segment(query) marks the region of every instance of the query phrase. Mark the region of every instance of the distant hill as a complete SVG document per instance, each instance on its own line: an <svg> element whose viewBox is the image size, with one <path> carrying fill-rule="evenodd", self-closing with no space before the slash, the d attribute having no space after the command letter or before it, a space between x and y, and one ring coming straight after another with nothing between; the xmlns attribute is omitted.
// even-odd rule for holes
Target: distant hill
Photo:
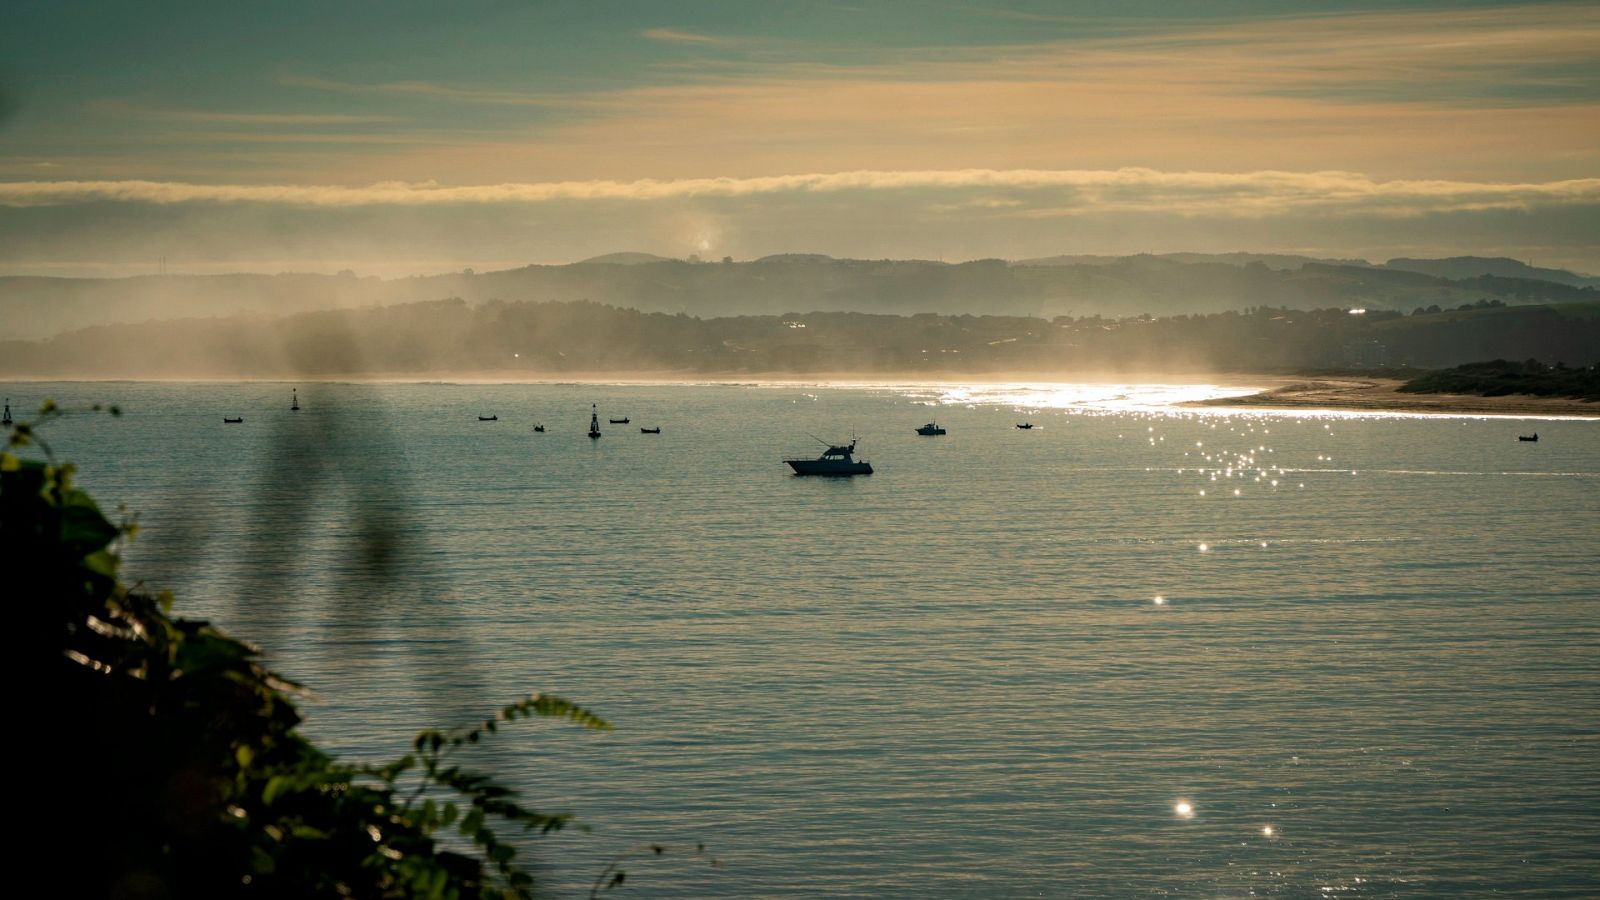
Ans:
<svg viewBox="0 0 1600 900"><path fill-rule="evenodd" d="M638 264L670 261L669 258L642 252L615 252L589 258L581 261L578 265L591 265L595 264L616 265L634 265Z"/></svg>
<svg viewBox="0 0 1600 900"><path fill-rule="evenodd" d="M272 317L249 315L108 326L75 331L44 341L0 342L0 377L70 378L360 376L421 377L544 377L571 374L714 376L755 374L943 376L1276 371L1337 368L1434 368L1485 359L1542 359L1578 367L1600 364L1600 304L1487 306L1405 315L1397 312L1258 308L1245 312L1122 319L918 314L905 316L840 312L710 318L643 312L593 303L484 303L448 300Z"/></svg>
<svg viewBox="0 0 1600 900"><path fill-rule="evenodd" d="M1383 265L1387 268L1416 272L1457 280L1486 276L1544 281L1578 287L1600 287L1600 277L1582 275L1565 270L1531 266L1519 260L1501 257L1494 258L1465 256L1437 259L1421 259L1401 258L1391 259Z"/></svg>
<svg viewBox="0 0 1600 900"><path fill-rule="evenodd" d="M821 312L980 314L1042 317L1075 316L1193 315L1263 306L1303 309L1356 307L1407 312L1417 308L1451 308L1493 299L1511 305L1593 301L1599 288L1533 278L1475 274L1456 279L1361 261L1323 261L1269 254L1174 254L1095 258L1091 262L1033 265L990 259L962 262L838 259L816 254L781 254L743 262L700 262L626 253L568 265L536 265L494 272L460 272L398 279L314 274L184 276L177 275L114 279L0 278L0 338L35 338L95 325L243 313L276 314L459 298L466 301L597 302L643 311L713 317Z"/></svg>
<svg viewBox="0 0 1600 900"><path fill-rule="evenodd" d="M1275 270L1295 270L1308 263L1322 263L1355 266L1371 266L1370 262L1357 259L1333 259L1294 255L1238 252L1213 254L1185 253L1143 254L1132 256L1069 255L1020 260L1014 264L1022 266L1106 265L1143 257L1181 263L1218 263L1237 266L1259 263Z"/></svg>

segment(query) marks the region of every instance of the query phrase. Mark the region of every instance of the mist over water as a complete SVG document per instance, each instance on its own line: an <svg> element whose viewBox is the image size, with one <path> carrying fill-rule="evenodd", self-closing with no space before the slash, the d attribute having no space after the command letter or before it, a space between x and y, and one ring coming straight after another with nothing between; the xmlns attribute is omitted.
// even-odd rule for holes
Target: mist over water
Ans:
<svg viewBox="0 0 1600 900"><path fill-rule="evenodd" d="M630 866L629 886L661 897L1332 896L1462 895L1595 896L1600 817L1600 427L1595 422L1178 410L1188 388L1110 385L305 385L291 414L288 384L31 384L27 390L70 404L121 403L124 418L69 417L46 435L104 505L140 511L145 532L130 550L130 576L177 591L179 613L209 618L266 647L273 665L312 688L308 731L341 751L374 761L400 755L417 727L464 722L527 691L555 691L595 709L618 726L602 736L541 722L502 732L477 753L542 807L573 810L595 830L541 840L549 894L580 897L606 861L639 841L707 845L727 865L714 870L681 855ZM856 434L875 475L841 480L794 478L780 460ZM586 439L589 407L630 422ZM950 429L935 439L912 433L930 419Z"/></svg>

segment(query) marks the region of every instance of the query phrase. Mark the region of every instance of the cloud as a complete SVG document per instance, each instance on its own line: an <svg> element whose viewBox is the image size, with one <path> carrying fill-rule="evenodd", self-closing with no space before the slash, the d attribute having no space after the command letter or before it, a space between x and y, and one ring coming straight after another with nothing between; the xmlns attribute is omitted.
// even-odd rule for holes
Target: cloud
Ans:
<svg viewBox="0 0 1600 900"><path fill-rule="evenodd" d="M1030 216L1146 211L1182 215L1267 216L1309 210L1397 215L1600 203L1600 177L1519 183L1436 180L1377 180L1358 173L1334 171L1166 172L1142 167L1110 170L972 169L904 171L865 170L761 177L560 181L451 186L428 182L382 182L364 186L203 184L138 180L110 181L24 181L0 183L0 207L58 206L99 202L161 204L270 204L320 208L494 204L533 204L563 201L652 201L821 194L837 195L919 191L937 197L976 191L975 205Z"/></svg>
<svg viewBox="0 0 1600 900"><path fill-rule="evenodd" d="M329 150L311 176L322 182L451 178L468 171L476 181L588 180L645 175L668 179L815 171L998 169L1318 170L1353 169L1386 178L1540 181L1587 176L1600 170L1600 96L1592 50L1600 44L1600 4L1552 4L1470 10L1377 12L1164 24L1112 34L1103 27L1066 39L1045 28L1036 43L999 45L862 47L740 37L740 54L705 54L653 64L648 78L615 88L542 92L523 85L395 81L363 85L297 76L284 83L363 95L373 102L416 100L454 106L482 128L445 148L436 143L362 154Z"/></svg>
<svg viewBox="0 0 1600 900"><path fill-rule="evenodd" d="M680 44L705 46L710 45L729 45L735 43L734 39L718 36L708 35L667 27L656 27L644 30L641 34L647 39L655 41Z"/></svg>
<svg viewBox="0 0 1600 900"><path fill-rule="evenodd" d="M335 93L377 95L459 102L487 105L543 107L557 105L572 105L580 102L577 97L560 95L478 87L467 87L424 80L413 80L367 83L346 82L306 75L285 75L278 80L281 85Z"/></svg>

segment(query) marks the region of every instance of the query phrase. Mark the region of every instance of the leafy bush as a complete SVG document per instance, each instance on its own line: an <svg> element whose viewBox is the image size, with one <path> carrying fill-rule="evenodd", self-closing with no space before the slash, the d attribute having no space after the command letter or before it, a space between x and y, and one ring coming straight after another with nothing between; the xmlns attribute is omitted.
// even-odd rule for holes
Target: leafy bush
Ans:
<svg viewBox="0 0 1600 900"><path fill-rule="evenodd" d="M130 524L113 524L73 481L73 466L22 459L13 451L38 439L31 425L18 424L0 458L0 569L21 631L12 642L26 678L14 713L32 738L11 748L24 760L18 782L30 819L13 822L70 863L44 877L60 882L41 893L117 897L298 897L466 898L531 896L533 880L501 833L558 830L569 818L523 807L509 788L457 766L451 754L518 718L555 716L595 730L611 727L597 716L556 696L537 695L505 707L475 726L455 731L424 730L404 757L380 767L342 763L301 736L292 685L263 667L254 648L201 621L174 618L170 593L150 594L118 580L119 549L137 530Z"/></svg>

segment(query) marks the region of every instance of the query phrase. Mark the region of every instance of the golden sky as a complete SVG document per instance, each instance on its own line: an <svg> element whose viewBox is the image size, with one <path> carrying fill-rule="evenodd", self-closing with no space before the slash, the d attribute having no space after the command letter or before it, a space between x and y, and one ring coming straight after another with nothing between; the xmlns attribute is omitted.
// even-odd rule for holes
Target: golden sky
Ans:
<svg viewBox="0 0 1600 900"><path fill-rule="evenodd" d="M1600 7L1593 4L1210 4L1204 16L1170 4L830 4L540 5L536 11L466 3L452 16L433 4L391 3L379 22L355 5L329 10L289 3L276 19L195 4L157 4L142 11L27 2L0 35L0 82L10 100L0 132L0 272L136 271L160 255L195 268L365 268L383 273L563 261L620 249L746 257L779 252L960 258L1189 250L1269 250L1339 256L1486 254L1600 271Z"/></svg>

